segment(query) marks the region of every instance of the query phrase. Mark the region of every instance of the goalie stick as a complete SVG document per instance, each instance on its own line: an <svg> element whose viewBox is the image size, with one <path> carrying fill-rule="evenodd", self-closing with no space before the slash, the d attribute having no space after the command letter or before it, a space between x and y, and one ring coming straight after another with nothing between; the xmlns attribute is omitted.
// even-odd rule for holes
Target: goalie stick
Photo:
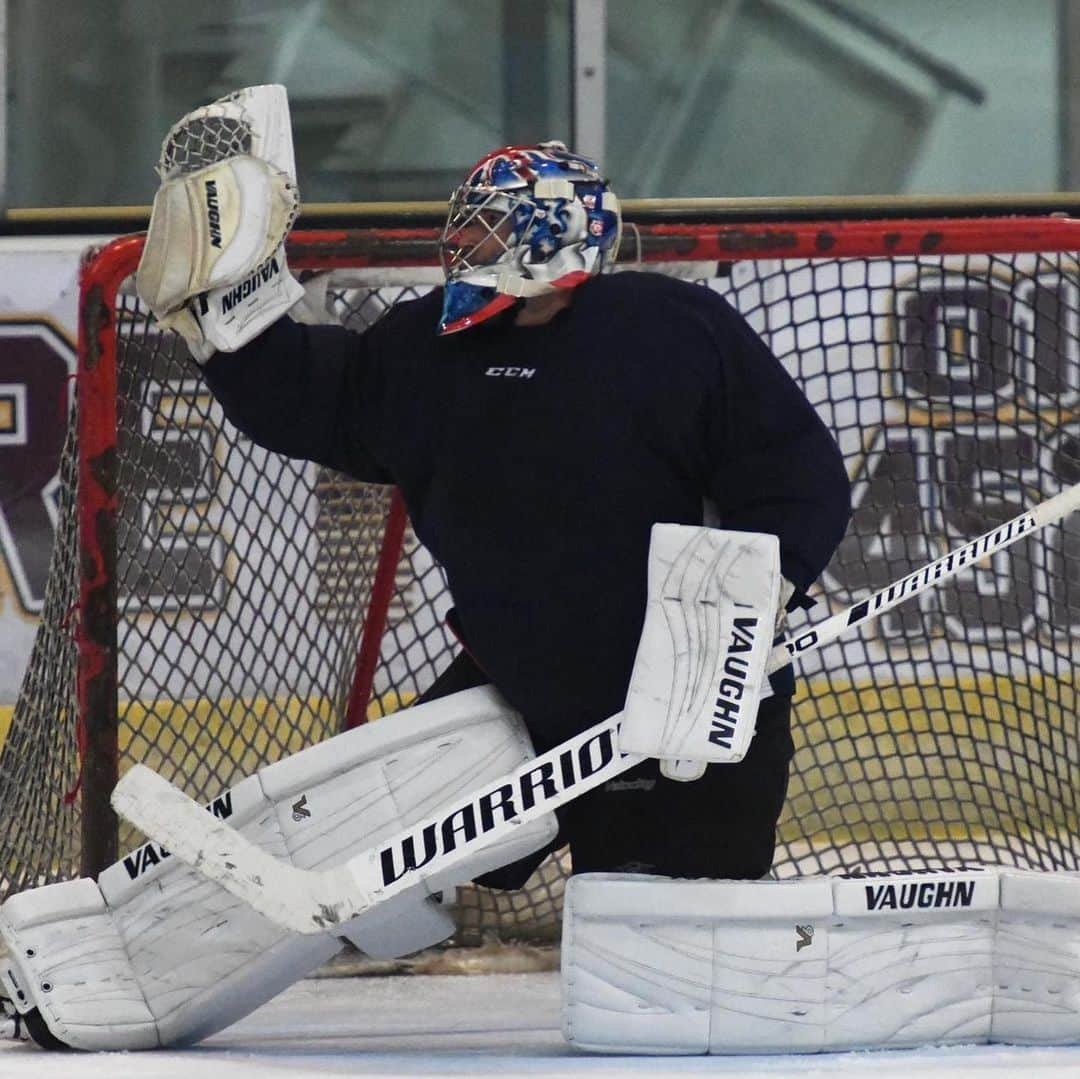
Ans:
<svg viewBox="0 0 1080 1079"><path fill-rule="evenodd" d="M448 805L414 825L330 870L303 870L280 861L213 816L145 765L135 764L116 785L111 801L117 812L202 875L215 881L281 927L303 934L327 932L410 887L441 874L479 848L641 763L646 757L618 750L619 713L579 734L501 778ZM770 673L838 638L849 629L873 620L889 609L935 586L1080 507L1079 483L967 543L772 649L766 669Z"/></svg>

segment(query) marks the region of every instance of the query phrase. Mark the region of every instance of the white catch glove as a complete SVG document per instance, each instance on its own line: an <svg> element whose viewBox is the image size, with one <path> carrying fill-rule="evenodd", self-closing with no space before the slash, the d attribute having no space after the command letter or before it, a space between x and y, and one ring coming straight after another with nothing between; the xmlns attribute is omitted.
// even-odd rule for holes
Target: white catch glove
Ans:
<svg viewBox="0 0 1080 1079"><path fill-rule="evenodd" d="M203 363L215 350L234 351L286 312L304 293L288 270L283 242L299 210L287 97L283 86L259 86L243 89L185 116L166 136L157 170L162 177L136 279L136 289L162 325L184 336L195 359Z"/></svg>
<svg viewBox="0 0 1080 1079"><path fill-rule="evenodd" d="M189 300L213 288L241 283L272 256L286 234L299 202L296 189L287 176L268 163L252 157L237 156L164 181L155 196L148 234L135 281L140 296L159 319L173 312Z"/></svg>

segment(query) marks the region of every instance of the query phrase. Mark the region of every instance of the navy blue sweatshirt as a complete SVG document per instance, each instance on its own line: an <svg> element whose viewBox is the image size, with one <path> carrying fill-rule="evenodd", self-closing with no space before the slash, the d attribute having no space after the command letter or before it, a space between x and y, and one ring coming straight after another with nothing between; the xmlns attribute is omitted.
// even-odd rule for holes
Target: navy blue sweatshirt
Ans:
<svg viewBox="0 0 1080 1079"><path fill-rule="evenodd" d="M621 709L645 613L648 536L653 522L701 524L705 499L719 511L719 527L773 533L780 538L782 572L802 591L821 573L842 536L850 513L849 483L836 443L794 381L729 303L709 289L649 273L622 273L593 279L575 290L572 304L544 326L516 327L511 313L454 336L436 336L442 290L397 306L363 335L335 327L301 327L285 317L234 355L217 354L205 367L206 380L232 422L261 446L336 468L359 479L399 485L418 536L445 569L467 646L496 686L524 716L539 750ZM772 683L780 693L793 691L790 671Z"/></svg>

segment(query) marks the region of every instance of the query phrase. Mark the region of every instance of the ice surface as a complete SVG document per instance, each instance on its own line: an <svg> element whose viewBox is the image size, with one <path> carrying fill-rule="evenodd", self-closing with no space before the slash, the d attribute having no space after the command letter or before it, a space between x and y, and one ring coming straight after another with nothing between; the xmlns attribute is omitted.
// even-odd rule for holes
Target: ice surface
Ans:
<svg viewBox="0 0 1080 1079"><path fill-rule="evenodd" d="M594 1077L744 1076L788 1079L871 1076L875 1079L1057 1079L1080 1076L1080 1047L1059 1049L988 1046L795 1056L655 1058L605 1057L576 1053L565 1044L560 1033L558 977L556 973L470 976L406 976L303 981L236 1026L189 1050L131 1054L50 1054L16 1043L0 1043L0 1077L46 1079L302 1079L331 1076L400 1077L461 1076L590 1079Z"/></svg>

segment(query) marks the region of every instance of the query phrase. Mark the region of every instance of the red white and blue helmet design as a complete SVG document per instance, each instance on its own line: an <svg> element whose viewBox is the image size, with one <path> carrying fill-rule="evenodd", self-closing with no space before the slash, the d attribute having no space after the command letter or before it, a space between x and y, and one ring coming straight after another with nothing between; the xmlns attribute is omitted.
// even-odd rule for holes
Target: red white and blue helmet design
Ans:
<svg viewBox="0 0 1080 1079"><path fill-rule="evenodd" d="M593 161L570 152L562 142L546 142L534 146L508 147L492 152L479 161L451 197L450 208L440 247L446 282L443 313L438 328L441 335L475 326L515 303L520 298L577 286L615 260L621 231L619 202Z"/></svg>

